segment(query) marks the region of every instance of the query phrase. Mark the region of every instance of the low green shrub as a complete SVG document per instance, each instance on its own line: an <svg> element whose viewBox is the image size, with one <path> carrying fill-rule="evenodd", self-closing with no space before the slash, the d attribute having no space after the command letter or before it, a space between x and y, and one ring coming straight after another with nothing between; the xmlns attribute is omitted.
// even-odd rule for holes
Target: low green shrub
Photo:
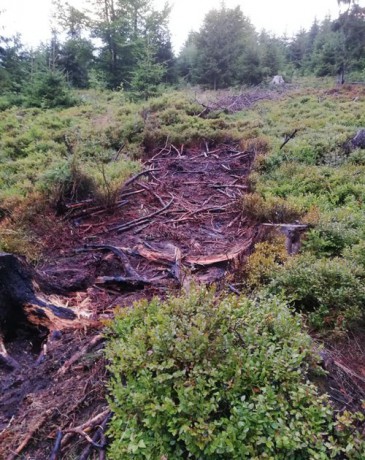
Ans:
<svg viewBox="0 0 365 460"><path fill-rule="evenodd" d="M265 285L272 280L274 273L288 260L288 255L285 246L285 238L283 235L270 241L260 242L255 245L254 252L248 257L243 269L244 285L248 292L254 292L260 290L264 284Z"/></svg>
<svg viewBox="0 0 365 460"><path fill-rule="evenodd" d="M292 204L289 201L279 197L272 196L264 197L255 192L250 194L245 194L240 198L238 206L244 214L260 222L285 223L292 222L300 218L303 213L299 207Z"/></svg>
<svg viewBox="0 0 365 460"><path fill-rule="evenodd" d="M42 192L48 196L49 202L53 205L58 205L65 202L82 200L91 197L96 191L96 184L92 177L88 176L80 166L72 159L71 161L65 161L61 162L50 169L44 174L40 181L39 187Z"/></svg>
<svg viewBox="0 0 365 460"><path fill-rule="evenodd" d="M365 287L364 283L365 275L364 269L353 261L341 258L325 259L318 259L310 255L302 255L291 259L277 271L272 274L272 280L267 288L270 294L281 294L297 309L307 313L312 326L322 329L326 327L336 327L345 329L351 321L362 319L365 306Z"/></svg>
<svg viewBox="0 0 365 460"><path fill-rule="evenodd" d="M301 331L301 320L276 298L253 302L241 297L216 298L214 291L193 288L190 293L163 301L156 299L141 302L131 308L120 311L111 327L107 352L111 376L109 403L114 414L110 424L109 433L111 440L108 456L111 460L130 459L190 459L194 460L247 459L301 460L334 458L361 459L365 453L364 446L353 432L351 417L336 421L325 395L320 397L315 387L306 380L308 364L313 358L310 337Z"/></svg>

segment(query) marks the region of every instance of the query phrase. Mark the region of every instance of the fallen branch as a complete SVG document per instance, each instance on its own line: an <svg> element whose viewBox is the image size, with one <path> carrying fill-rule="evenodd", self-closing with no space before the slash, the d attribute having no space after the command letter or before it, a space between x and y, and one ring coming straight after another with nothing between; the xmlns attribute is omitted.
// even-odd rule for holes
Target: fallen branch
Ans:
<svg viewBox="0 0 365 460"><path fill-rule="evenodd" d="M136 226L147 223L149 219L163 213L164 212L170 207L174 200L174 198L172 198L169 203L166 204L163 208L144 217L139 218L132 221L126 224L111 228L110 231L114 231L121 232L129 230L135 227Z"/></svg>
<svg viewBox="0 0 365 460"><path fill-rule="evenodd" d="M63 449L67 445L68 445L74 434L80 432L78 431L86 432L98 425L101 422L109 415L112 413L107 409L88 420L82 424L74 428L70 428L63 431L65 435L62 440L61 445Z"/></svg>
<svg viewBox="0 0 365 460"><path fill-rule="evenodd" d="M292 139L293 139L299 130L300 129L295 129L291 134L287 134L285 135L285 139L281 146L280 146L279 150L283 150L281 149Z"/></svg>
<svg viewBox="0 0 365 460"><path fill-rule="evenodd" d="M342 364L338 361L337 360L333 360L332 363L348 375L360 381L365 384L365 378L361 376Z"/></svg>
<svg viewBox="0 0 365 460"><path fill-rule="evenodd" d="M95 285L112 284L116 284L122 288L129 288L131 287L135 289L143 288L146 285L150 285L152 282L145 279L141 279L127 278L120 276L104 276L98 277L95 281Z"/></svg>
<svg viewBox="0 0 365 460"><path fill-rule="evenodd" d="M156 198L163 207L166 205L166 204L159 195L152 190L146 185L139 182L138 181L138 185L141 187Z"/></svg>
<svg viewBox="0 0 365 460"><path fill-rule="evenodd" d="M61 443L63 435L62 430L60 429L58 429L55 443L49 460L57 460L60 452L61 447Z"/></svg>
<svg viewBox="0 0 365 460"><path fill-rule="evenodd" d="M103 335L97 335L91 339L80 351L76 353L67 361L63 364L63 365L57 372L58 375L63 375L69 370L72 365L76 362L83 356L89 352L95 347L104 341L105 339Z"/></svg>
<svg viewBox="0 0 365 460"><path fill-rule="evenodd" d="M132 177L123 184L123 188L125 188L131 184L135 181L141 176L151 174L155 172L160 171L160 169L148 169L139 173Z"/></svg>
<svg viewBox="0 0 365 460"><path fill-rule="evenodd" d="M7 458L7 460L14 460L17 458L33 439L35 434L43 425L47 420L48 419L50 414L47 411L36 424L32 426L30 430L27 434L24 439L21 443Z"/></svg>
<svg viewBox="0 0 365 460"><path fill-rule="evenodd" d="M98 428L92 439L94 443L98 443L99 439L100 439L99 445L104 445L105 448L106 444L106 441L104 433L106 427L108 423L112 416L113 415L110 411ZM87 460L91 453L92 447L91 443L90 445L89 443L81 453L79 459L80 460ZM104 457L101 455L106 453L104 450L100 450L99 456L99 460L100 458L105 458L105 454Z"/></svg>

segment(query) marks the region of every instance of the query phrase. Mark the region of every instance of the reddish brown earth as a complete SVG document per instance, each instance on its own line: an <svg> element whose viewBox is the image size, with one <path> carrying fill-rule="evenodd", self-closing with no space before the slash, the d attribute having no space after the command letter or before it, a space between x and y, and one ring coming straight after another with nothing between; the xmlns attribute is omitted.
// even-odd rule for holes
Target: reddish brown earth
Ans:
<svg viewBox="0 0 365 460"><path fill-rule="evenodd" d="M71 205L64 216L53 219L53 226L42 223L36 228L46 247L43 261L36 269L42 277L58 288L58 294L47 298L54 303L70 307L92 325L82 328L64 329L48 340L44 332L22 326L7 337L6 346L9 353L20 365L19 369L11 371L0 366L0 458L50 459L59 428L65 436L66 430L79 425L106 410L105 390L106 374L101 341L89 348L72 365L68 360L91 342L104 326L103 320L110 319L116 306L129 306L136 300L157 295L163 297L167 292L176 291L192 282L218 283L225 278L251 248L258 228L243 217L236 202L247 189L247 180L254 152L241 152L238 146L223 145L210 151L205 147L179 151L172 146L157 152L144 164L144 173L125 184L120 193L117 206L109 209L90 203ZM75 433L68 437L57 458L99 458L98 448L82 453L90 445L82 435ZM94 424L87 431L92 437L98 426ZM116 280L105 278L118 276L123 278ZM39 358L45 346L47 352ZM65 362L67 369L62 372Z"/></svg>

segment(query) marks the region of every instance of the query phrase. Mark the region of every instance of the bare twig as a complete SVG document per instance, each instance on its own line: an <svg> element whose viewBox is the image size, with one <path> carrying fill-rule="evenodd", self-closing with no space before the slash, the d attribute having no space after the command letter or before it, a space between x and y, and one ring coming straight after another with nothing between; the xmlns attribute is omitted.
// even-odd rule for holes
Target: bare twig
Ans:
<svg viewBox="0 0 365 460"><path fill-rule="evenodd" d="M148 169L139 173L132 177L123 184L123 188L125 188L131 184L140 177L144 175L152 174L155 172L160 171L160 169Z"/></svg>
<svg viewBox="0 0 365 460"><path fill-rule="evenodd" d="M67 444L68 445L74 434L79 432L80 431L84 432L96 426L101 422L110 414L110 411L111 410L107 409L93 417L77 427L68 429L63 431L65 435L62 440L61 444L63 449Z"/></svg>
<svg viewBox="0 0 365 460"><path fill-rule="evenodd" d="M93 348L105 340L105 338L101 335L97 335L91 339L80 351L76 353L67 361L63 364L63 365L57 372L58 375L64 375L72 365L76 362Z"/></svg>
<svg viewBox="0 0 365 460"><path fill-rule="evenodd" d="M60 452L62 438L63 436L62 430L58 428L57 433L56 440L54 446L49 460L58 460L58 456Z"/></svg>
<svg viewBox="0 0 365 460"><path fill-rule="evenodd" d="M287 134L285 135L285 139L281 146L280 146L279 150L280 150L292 139L293 139L299 130L300 129L295 129L291 134Z"/></svg>
<svg viewBox="0 0 365 460"><path fill-rule="evenodd" d="M115 231L121 232L125 231L140 225L140 224L144 224L148 222L151 218L163 213L164 212L170 207L174 200L174 198L172 198L169 203L166 204L163 208L144 217L137 219L134 220L126 224L111 228L110 230L113 231L117 230Z"/></svg>

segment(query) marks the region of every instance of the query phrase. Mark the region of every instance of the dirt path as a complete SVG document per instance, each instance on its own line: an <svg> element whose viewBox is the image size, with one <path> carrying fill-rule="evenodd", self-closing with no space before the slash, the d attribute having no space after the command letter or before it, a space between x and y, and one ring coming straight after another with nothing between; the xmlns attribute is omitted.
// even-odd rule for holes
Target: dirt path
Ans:
<svg viewBox="0 0 365 460"><path fill-rule="evenodd" d="M19 329L7 338L7 348L12 357L19 362L20 368L11 372L0 367L0 458L16 458L21 452L26 458L49 459L59 428L63 431L81 424L106 410L105 393L106 370L102 355L102 340L94 340L102 327L101 320L112 317L115 306L127 306L137 299L163 295L172 290L177 290L193 281L211 283L223 280L233 265L237 264L252 246L257 229L244 218L237 205L238 198L247 191L247 180L254 154L240 151L238 146L224 145L211 151L204 149L178 150L173 146L158 151L145 164L143 173L127 182L121 191L117 207L110 210L87 203L71 207L65 217L66 225L62 234L57 232L43 235L49 249L38 271L52 283L64 289L67 294L52 296L52 302L71 307L81 316L95 322L94 327L51 334L49 341L40 333L35 335L33 330ZM94 452L78 433L68 434L60 458L93 458ZM84 347L84 351L74 362L69 361ZM89 433L94 433L98 426L91 425Z"/></svg>

